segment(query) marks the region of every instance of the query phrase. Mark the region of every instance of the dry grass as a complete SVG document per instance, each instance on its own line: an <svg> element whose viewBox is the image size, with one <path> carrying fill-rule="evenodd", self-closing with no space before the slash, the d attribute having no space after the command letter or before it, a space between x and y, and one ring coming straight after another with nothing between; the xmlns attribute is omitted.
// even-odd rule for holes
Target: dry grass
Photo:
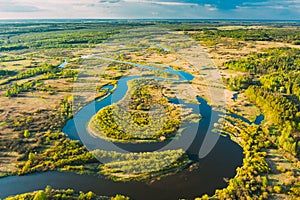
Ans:
<svg viewBox="0 0 300 200"><path fill-rule="evenodd" d="M267 176L269 180L269 184L272 186L277 185L292 185L296 182L300 182L300 172L299 168L296 168L292 163L282 156L282 155L278 150L272 149L270 150L266 150L267 154L266 161L267 161L269 165L271 170L269 174ZM281 194L273 194L273 196L269 199L283 199L283 200L292 198L289 195L280 193Z"/></svg>

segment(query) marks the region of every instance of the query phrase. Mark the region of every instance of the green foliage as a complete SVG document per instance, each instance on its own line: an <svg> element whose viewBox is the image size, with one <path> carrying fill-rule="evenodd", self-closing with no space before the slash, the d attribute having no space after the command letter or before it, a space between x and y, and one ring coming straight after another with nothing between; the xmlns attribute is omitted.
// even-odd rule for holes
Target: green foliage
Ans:
<svg viewBox="0 0 300 200"><path fill-rule="evenodd" d="M1 55L0 58L0 62L6 62L17 61L26 60L26 57L25 57L21 55L18 55L10 54L8 55ZM8 71L9 73L13 73L15 75L17 72L12 71L8 70L0 70L0 78L1 76L1 71Z"/></svg>
<svg viewBox="0 0 300 200"><path fill-rule="evenodd" d="M277 124L284 124L285 122L286 121L299 120L297 116L298 110L298 106L296 105L284 96L279 94L274 94L260 87L256 86L250 86L245 92L245 94L249 97L250 101L254 102L261 108L262 108L267 117L274 123Z"/></svg>
<svg viewBox="0 0 300 200"><path fill-rule="evenodd" d="M25 127L30 124L33 120L31 116L26 116L28 117L20 117L16 119L13 121L13 125L16 127Z"/></svg>
<svg viewBox="0 0 300 200"><path fill-rule="evenodd" d="M240 29L224 30L214 28L210 28L206 29L202 28L202 31L197 33L191 33L190 35L197 40L211 41L215 40L217 44L221 38L229 38L237 40L246 41L272 41L292 43L295 44L300 38L300 30L299 28L295 29L283 28L275 28L261 29L263 28L255 29Z"/></svg>
<svg viewBox="0 0 300 200"><path fill-rule="evenodd" d="M169 137L176 131L180 124L179 115L174 114L179 112L175 107L171 109L165 113L153 113L156 115L150 117L149 114L141 113L137 112L129 113L125 110L121 109L118 105L114 104L114 105L101 109L96 116L96 117L91 120L91 130L104 135L109 138L113 139L126 140L157 140L161 137Z"/></svg>
<svg viewBox="0 0 300 200"><path fill-rule="evenodd" d="M266 50L264 53L257 53L251 56L237 60L230 61L224 64L228 68L252 73L255 74L265 74L259 78L259 82L254 86L250 86L245 92L250 101L254 103L261 108L266 118L278 127L276 142L278 146L291 153L297 155L299 151L296 142L299 135L300 109L299 105L300 99L300 73L298 72L300 69L300 50L293 48L275 48ZM230 84L230 80L224 80L228 82L229 87L236 84Z"/></svg>
<svg viewBox="0 0 300 200"><path fill-rule="evenodd" d="M28 154L28 159L29 161L33 161L35 158L35 154L31 152Z"/></svg>
<svg viewBox="0 0 300 200"><path fill-rule="evenodd" d="M5 34L12 37L1 37L5 40L0 45L0 51L7 51L27 49L34 49L41 48L45 49L50 48L87 48L92 47L96 44L99 44L119 31L115 29L113 33L110 27L102 26L98 26L94 24L89 23L85 25L82 25L79 29L72 23L62 25L49 23L40 25L28 26L27 27L15 25L11 27L4 25L0 30L0 36L2 36L1 32L2 32L4 27ZM52 27L56 26L56 28ZM118 28L122 29L121 27Z"/></svg>
<svg viewBox="0 0 300 200"><path fill-rule="evenodd" d="M292 185L291 189L290 187L290 191L289 194L293 196L293 197L297 197L296 198L300 196L300 182L299 181Z"/></svg>
<svg viewBox="0 0 300 200"><path fill-rule="evenodd" d="M293 41L292 44L295 45L300 45L300 40L295 40L297 41Z"/></svg>
<svg viewBox="0 0 300 200"><path fill-rule="evenodd" d="M33 200L46 200L47 197L45 192L44 191L41 191L37 192L34 196Z"/></svg>
<svg viewBox="0 0 300 200"><path fill-rule="evenodd" d="M17 167L19 167L18 174L26 174L39 171L43 171L57 169L63 169L67 170L68 168L72 171L81 172L85 169L81 167L75 167L87 163L92 163L97 161L91 153L87 151L85 147L81 145L78 141L74 141L67 139L65 135L61 133L52 133L48 132L43 136L42 140L45 145L50 145L52 146L39 153L35 154L29 153L29 159L22 164Z"/></svg>
<svg viewBox="0 0 300 200"><path fill-rule="evenodd" d="M70 81L73 81L77 79L78 72L74 70L62 69L61 69L57 71L50 71L50 72L43 75L41 79L43 80L52 79L56 79L69 78Z"/></svg>
<svg viewBox="0 0 300 200"><path fill-rule="evenodd" d="M32 77L43 74L43 76L34 80L30 80L26 82L20 83L13 82L10 86L6 91L5 95L8 97L16 97L19 93L24 92L39 90L46 91L49 89L43 85L43 80L48 79L69 78L72 80L74 80L77 78L78 72L73 70L62 69L55 67L51 66L53 65L42 64L41 66L24 72L19 73L17 76L10 77L7 81L10 82L19 80Z"/></svg>
<svg viewBox="0 0 300 200"><path fill-rule="evenodd" d="M266 176L261 175L267 173L271 170L270 169L265 159L267 154L261 149L269 147L263 142L267 140L266 135L261 129L261 127L254 124L250 125L238 119L226 116L224 120L224 124L219 128L221 133L230 135L234 137L238 136L239 140L238 139L239 144L243 147L244 153L243 166L237 168L237 174L234 178L229 180L229 184L228 187L220 190L216 190L216 192L212 199L243 199L246 197L249 199L268 199L268 186L269 182ZM200 199L208 199L207 194Z"/></svg>
<svg viewBox="0 0 300 200"><path fill-rule="evenodd" d="M2 45L0 48L0 51L9 51L18 50L27 49L30 47L23 45L5 45L7 46Z"/></svg>
<svg viewBox="0 0 300 200"><path fill-rule="evenodd" d="M91 120L89 126L90 130L95 134L109 138L109 139L126 141L149 140L159 140L163 137L166 138L172 136L179 127L181 122L181 109L179 106L169 103L168 102L167 98L163 97L162 92L163 87L153 80L136 80L131 83L129 91L130 96L129 105L129 109L124 109L121 101L120 105L114 104L101 109ZM159 106L152 111L150 110L154 105ZM127 104L127 99L123 101Z"/></svg>
<svg viewBox="0 0 300 200"><path fill-rule="evenodd" d="M103 196L98 196L96 195L92 192L82 193L84 192L75 193L73 189L60 190L56 190L52 189L49 185L45 189L45 191L41 191L31 192L14 196L12 196L5 199L10 200L59 200L65 199L72 200L86 200L107 199L112 199L116 198L120 199L129 200L129 198L122 195L116 195L116 197L111 197L111 198Z"/></svg>
<svg viewBox="0 0 300 200"><path fill-rule="evenodd" d="M164 173L173 172L186 166L189 162L187 155L181 150L170 150L159 152L128 153L126 154L122 153L105 151L101 150L95 150L94 154L98 159L107 161L106 163L99 166L99 173L106 175L116 180L127 181L133 179L140 180L144 179L148 179L159 175Z"/></svg>
<svg viewBox="0 0 300 200"><path fill-rule="evenodd" d="M263 88L256 86L252 86L247 89L245 93L251 101L257 104L263 111L265 115L271 122L278 126L278 130L280 134L277 139L277 144L285 150L295 155L299 153L296 147L296 143L295 139L299 136L299 132L297 130L300 119L299 110L299 106L288 99L284 96L276 93L272 93Z"/></svg>
<svg viewBox="0 0 300 200"><path fill-rule="evenodd" d="M52 190L52 187L48 185L47 185L45 189L45 193L48 194L50 194Z"/></svg>
<svg viewBox="0 0 300 200"><path fill-rule="evenodd" d="M123 195L116 195L115 197L111 197L111 200L129 200L129 197L127 197Z"/></svg>
<svg viewBox="0 0 300 200"><path fill-rule="evenodd" d="M224 62L224 66L230 69L246 72L249 72L255 74L266 74L274 72L287 72L290 70L300 70L300 49L296 48L274 48L266 50L264 53L257 53L248 57L243 58L239 60L232 60L225 63Z"/></svg>
<svg viewBox="0 0 300 200"><path fill-rule="evenodd" d="M277 193L281 193L282 189L281 186L277 185L273 187L274 192Z"/></svg>
<svg viewBox="0 0 300 200"><path fill-rule="evenodd" d="M73 114L73 96L65 96L63 100L61 100L61 107L60 114L62 119L66 120L72 118Z"/></svg>
<svg viewBox="0 0 300 200"><path fill-rule="evenodd" d="M133 65L124 63L119 63L113 62L105 69L110 70L116 70L121 72L125 72L125 71L133 68ZM126 60L126 59L122 57L117 60Z"/></svg>
<svg viewBox="0 0 300 200"><path fill-rule="evenodd" d="M226 84L228 89L235 91L239 91L243 89L247 89L252 82L252 78L246 75L236 75L238 76L227 78L223 78L223 82Z"/></svg>
<svg viewBox="0 0 300 200"><path fill-rule="evenodd" d="M85 194L82 192L80 192L80 194L78 198L78 200L91 200L95 199L96 195L92 192L91 191Z"/></svg>
<svg viewBox="0 0 300 200"><path fill-rule="evenodd" d="M167 53L167 51L165 51L165 49L163 47L159 46L153 46L155 47L151 47L147 49L147 51L154 52L163 53Z"/></svg>
<svg viewBox="0 0 300 200"><path fill-rule="evenodd" d="M295 95L300 101L300 72L295 71L292 71L284 73L277 72L260 77L260 82L264 88L268 89L269 91L282 93L288 95Z"/></svg>
<svg viewBox="0 0 300 200"><path fill-rule="evenodd" d="M30 134L29 130L24 130L24 134L23 134L25 138L29 138L31 134Z"/></svg>
<svg viewBox="0 0 300 200"><path fill-rule="evenodd" d="M58 70L52 65L50 65L43 63L45 64L41 64L40 67L38 67L28 70L24 72L19 73L15 78L14 80L19 80L35 76L46 73L50 72L54 70Z"/></svg>
<svg viewBox="0 0 300 200"><path fill-rule="evenodd" d="M36 81L29 81L27 82L18 84L16 83L12 84L9 89L7 89L5 94L7 98L8 97L16 97L19 93L23 92L32 91L36 89L35 87L37 83Z"/></svg>
<svg viewBox="0 0 300 200"><path fill-rule="evenodd" d="M0 69L0 79L2 79L2 78L16 75L18 73L16 71L8 70L4 70Z"/></svg>

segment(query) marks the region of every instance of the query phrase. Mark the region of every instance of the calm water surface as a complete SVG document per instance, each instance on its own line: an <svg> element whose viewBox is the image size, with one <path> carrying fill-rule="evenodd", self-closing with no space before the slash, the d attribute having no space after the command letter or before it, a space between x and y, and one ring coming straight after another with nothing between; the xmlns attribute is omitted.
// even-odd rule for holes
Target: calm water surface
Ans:
<svg viewBox="0 0 300 200"><path fill-rule="evenodd" d="M75 115L73 119L69 120L63 130L72 140L79 140L86 145L89 150L98 149L123 152L139 152L182 148L186 150L187 154L194 163L199 163L199 167L191 171L188 168L176 174L165 177L158 181L151 182L140 182L132 181L124 183L120 182L114 182L100 175L79 175L72 173L51 171L53 172L36 173L24 176L13 176L0 179L0 198L4 198L8 196L36 190L43 189L50 184L53 188L62 189L71 188L77 191L92 191L100 195L114 196L116 194L122 194L130 196L133 199L175 199L186 198L191 199L205 193L213 194L216 189L226 187L226 183L223 178L230 178L235 176L237 167L242 165L242 161L243 157L242 148L228 138L230 137L220 137L218 141L210 153L202 159L199 159L198 153L205 136L215 137L217 133L212 133L209 124L217 122L219 113L213 110L204 99L198 97L199 104L191 104L183 103L186 108L192 108L194 113L200 113L202 117L198 124L192 124L185 129L180 136L171 141L167 141L159 143L135 144L112 143L98 138L93 137L86 131L86 126L91 117L96 114L98 110L122 99L128 90L127 81L141 77L124 77L119 81L115 92L104 99L100 101L94 101L85 106ZM168 72L176 74L185 80L190 80L194 77L186 72L177 71L167 68ZM179 102L181 100L170 99L174 103ZM108 89L113 89L109 86Z"/></svg>

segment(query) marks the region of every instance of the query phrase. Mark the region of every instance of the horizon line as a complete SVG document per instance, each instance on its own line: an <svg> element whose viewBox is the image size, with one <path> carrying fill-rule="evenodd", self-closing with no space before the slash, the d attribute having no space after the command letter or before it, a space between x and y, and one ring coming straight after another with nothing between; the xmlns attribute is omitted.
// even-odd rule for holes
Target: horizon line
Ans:
<svg viewBox="0 0 300 200"><path fill-rule="evenodd" d="M32 18L20 19L16 18L2 19L0 17L0 21L20 21L39 20L37 21L44 20L153 20L157 21L172 20L194 20L192 21L201 20L208 20L227 21L235 21L233 20L242 21L287 21L291 22L295 21L300 22L300 19L274 19L254 18L253 19L247 18Z"/></svg>

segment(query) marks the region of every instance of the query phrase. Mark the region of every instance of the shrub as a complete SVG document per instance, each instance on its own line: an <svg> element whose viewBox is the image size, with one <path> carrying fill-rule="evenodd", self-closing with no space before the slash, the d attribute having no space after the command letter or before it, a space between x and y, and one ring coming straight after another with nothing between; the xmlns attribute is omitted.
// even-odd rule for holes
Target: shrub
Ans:
<svg viewBox="0 0 300 200"><path fill-rule="evenodd" d="M29 130L25 130L23 135L24 135L25 138L29 138L31 134L30 134Z"/></svg>
<svg viewBox="0 0 300 200"><path fill-rule="evenodd" d="M282 189L281 186L277 186L279 185L273 187L274 192L279 193L281 193Z"/></svg>

